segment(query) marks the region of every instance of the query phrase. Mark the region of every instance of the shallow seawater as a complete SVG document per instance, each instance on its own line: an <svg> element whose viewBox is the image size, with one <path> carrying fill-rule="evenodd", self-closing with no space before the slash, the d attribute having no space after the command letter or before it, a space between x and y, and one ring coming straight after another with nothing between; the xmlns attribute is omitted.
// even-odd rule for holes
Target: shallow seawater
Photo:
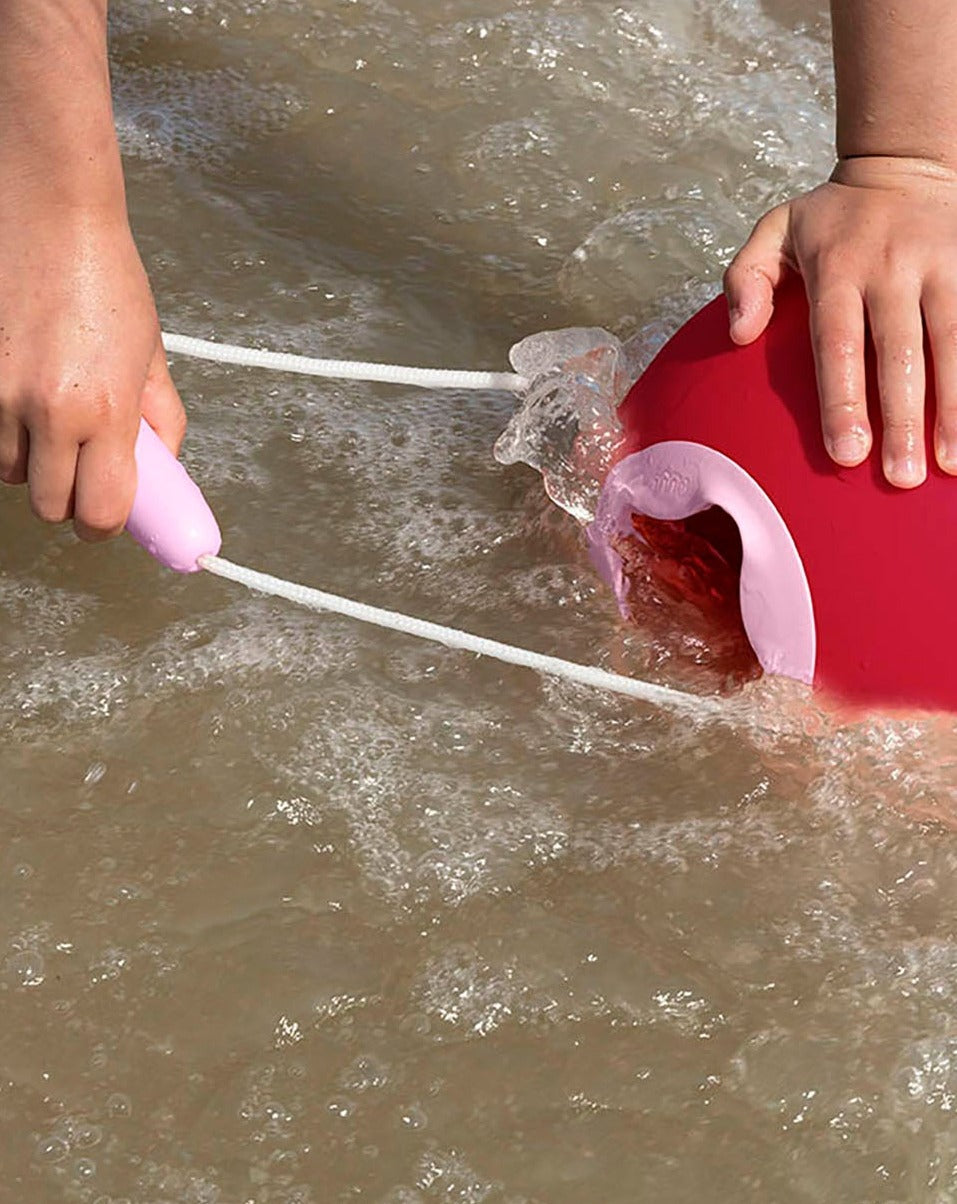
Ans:
<svg viewBox="0 0 957 1204"><path fill-rule="evenodd" d="M915 717L841 720L784 682L752 682L729 699L724 720L704 723L269 601L209 577L174 578L127 540L92 549L34 525L19 491L2 492L0 719L5 751L0 807L0 1200L128 1204L566 1204L665 1201L947 1201L957 1189L957 847L952 723ZM753 0L308 2L301 0L130 1L113 6L114 76L134 221L167 329L316 354L497 370L518 338L549 326L596 324L655 343L717 286L723 265L762 208L827 172L832 102L824 6ZM509 397L317 382L178 360L173 369L192 416L185 456L221 519L231 559L358 598L702 693L723 688L701 647L661 608L627 629L590 566L578 525L549 505L533 472L497 465L490 452L512 409Z"/></svg>

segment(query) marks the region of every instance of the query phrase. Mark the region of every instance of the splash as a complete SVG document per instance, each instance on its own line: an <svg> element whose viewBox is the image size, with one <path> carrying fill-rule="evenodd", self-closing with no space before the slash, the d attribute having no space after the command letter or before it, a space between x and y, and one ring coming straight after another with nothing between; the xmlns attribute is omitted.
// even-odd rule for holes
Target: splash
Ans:
<svg viewBox="0 0 957 1204"><path fill-rule="evenodd" d="M583 524L592 521L606 476L622 452L623 430L616 411L667 337L673 311L625 342L601 328L574 328L531 335L510 349L511 366L530 382L522 396L522 404L495 445L495 458L504 464L525 463L539 471L549 498ZM615 544L627 583L627 614L634 627L643 628L667 611L670 635L665 642L682 649L699 665L705 664L735 686L761 674L741 618L738 586L741 562L740 538L733 522L716 510L679 522L663 522L634 514L632 533Z"/></svg>
<svg viewBox="0 0 957 1204"><path fill-rule="evenodd" d="M550 500L584 524L593 521L601 486L621 451L623 431L617 415L618 406L669 338L714 294L713 284L693 281L674 294L660 299L655 318L624 341L601 327L577 327L531 334L511 348L508 359L516 372L531 382L521 395L522 403L493 447L496 460L503 464L525 463L540 473Z"/></svg>
<svg viewBox="0 0 957 1204"><path fill-rule="evenodd" d="M601 486L620 446L622 431L616 409L640 373L619 338L600 328L573 328L530 335L512 348L508 357L515 370L531 382L524 394L521 405L494 446L495 458L502 464L526 463L541 473L548 497L580 522L587 523L594 517Z"/></svg>

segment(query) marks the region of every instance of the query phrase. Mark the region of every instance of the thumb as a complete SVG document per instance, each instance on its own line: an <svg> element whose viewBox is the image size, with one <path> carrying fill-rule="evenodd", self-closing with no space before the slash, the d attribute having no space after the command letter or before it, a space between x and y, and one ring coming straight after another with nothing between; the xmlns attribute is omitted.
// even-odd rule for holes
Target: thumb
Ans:
<svg viewBox="0 0 957 1204"><path fill-rule="evenodd" d="M157 336L156 346L149 366L141 397L141 411L143 417L173 454L178 456L187 425L186 414L177 390L170 375L161 338Z"/></svg>
<svg viewBox="0 0 957 1204"><path fill-rule="evenodd" d="M729 265L724 277L724 289L729 307L730 332L732 340L739 345L751 343L765 330L773 310L773 295L789 266L788 248L789 206L785 204L773 209L758 222L747 241Z"/></svg>

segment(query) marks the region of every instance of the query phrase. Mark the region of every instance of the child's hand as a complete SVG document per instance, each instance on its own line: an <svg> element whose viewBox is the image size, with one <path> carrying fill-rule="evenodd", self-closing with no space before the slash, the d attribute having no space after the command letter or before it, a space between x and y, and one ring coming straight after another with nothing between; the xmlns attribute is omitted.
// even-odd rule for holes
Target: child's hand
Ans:
<svg viewBox="0 0 957 1204"><path fill-rule="evenodd" d="M113 210L18 206L9 188L0 233L0 479L9 484L27 483L33 511L51 523L73 518L78 536L97 540L117 533L127 521L137 477L132 453L141 413L175 454L185 429L184 410L168 373L150 288L123 212Z"/></svg>
<svg viewBox="0 0 957 1204"><path fill-rule="evenodd" d="M801 272L808 293L825 443L832 458L844 467L860 464L871 451L872 435L866 408L864 354L866 321L875 345L884 436L881 452L885 476L892 484L909 489L925 480L924 417L925 376L924 329L932 347L937 397L935 444L937 462L944 471L957 475L957 173L923 160L866 157L842 160L827 184L766 214L727 270L725 278L733 341L744 345L759 337L771 317L774 290L789 266Z"/></svg>

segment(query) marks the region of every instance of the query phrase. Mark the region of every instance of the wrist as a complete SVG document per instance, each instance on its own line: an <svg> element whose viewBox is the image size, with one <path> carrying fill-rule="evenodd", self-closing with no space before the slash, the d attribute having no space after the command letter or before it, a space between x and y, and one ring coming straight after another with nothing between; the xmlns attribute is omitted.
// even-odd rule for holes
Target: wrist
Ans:
<svg viewBox="0 0 957 1204"><path fill-rule="evenodd" d="M830 176L831 182L848 186L890 189L905 189L917 187L928 190L957 188L957 163L934 157L887 154L866 154L854 155L844 154L839 157Z"/></svg>
<svg viewBox="0 0 957 1204"><path fill-rule="evenodd" d="M55 214L62 220L66 214L98 213L105 219L127 219L126 196L119 151L113 131L97 136L84 127L74 142L66 143L50 138L34 141L27 145L0 145L0 172L5 220L14 217L29 224Z"/></svg>

